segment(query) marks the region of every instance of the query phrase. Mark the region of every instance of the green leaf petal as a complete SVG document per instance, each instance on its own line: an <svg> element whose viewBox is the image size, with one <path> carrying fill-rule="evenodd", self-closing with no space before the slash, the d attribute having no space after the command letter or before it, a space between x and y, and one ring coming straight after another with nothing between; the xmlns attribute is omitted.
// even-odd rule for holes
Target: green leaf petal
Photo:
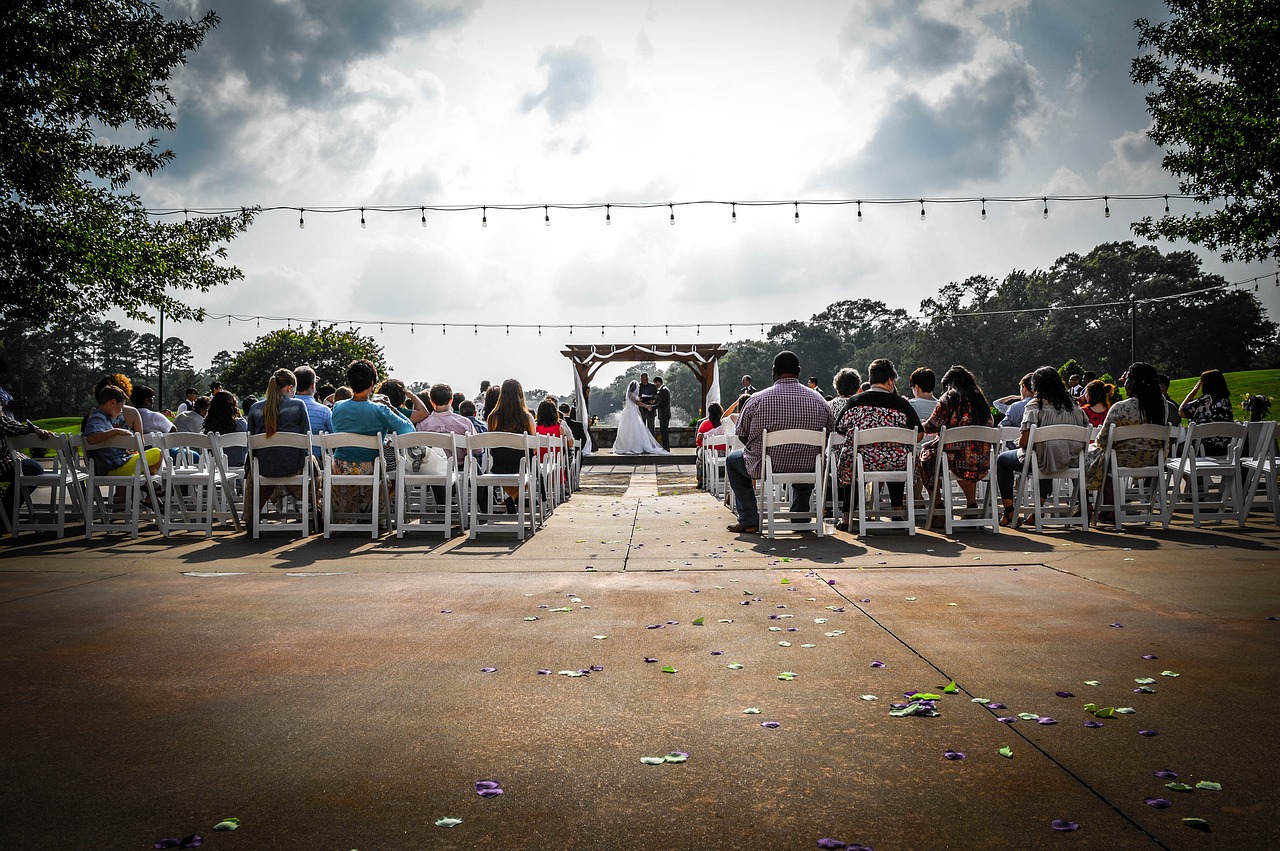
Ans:
<svg viewBox="0 0 1280 851"><path fill-rule="evenodd" d="M1156 679L1148 677L1141 677L1134 680L1135 683L1141 685L1150 685L1155 683L1158 681Z"/></svg>
<svg viewBox="0 0 1280 851"><path fill-rule="evenodd" d="M639 758L643 764L650 765L660 765L665 763L666 759L663 757L653 757L647 756Z"/></svg>
<svg viewBox="0 0 1280 851"><path fill-rule="evenodd" d="M741 663L732 663L725 666L731 670L740 670L744 668L744 665Z"/></svg>
<svg viewBox="0 0 1280 851"><path fill-rule="evenodd" d="M1173 791L1184 792L1193 792L1193 787L1184 783L1174 781L1165 785L1167 788Z"/></svg>
<svg viewBox="0 0 1280 851"><path fill-rule="evenodd" d="M1017 717L1023 720L1031 721L1040 719L1039 715L1032 713L1019 713Z"/></svg>
<svg viewBox="0 0 1280 851"><path fill-rule="evenodd" d="M1093 686L1095 687L1101 685L1101 682L1096 680L1088 680L1084 681L1084 685Z"/></svg>
<svg viewBox="0 0 1280 851"><path fill-rule="evenodd" d="M943 692L947 694L954 694L959 692L960 690L953 679L945 688L944 686Z"/></svg>
<svg viewBox="0 0 1280 851"><path fill-rule="evenodd" d="M860 699L864 701L875 701L879 699L877 695L871 694L865 694L860 696Z"/></svg>
<svg viewBox="0 0 1280 851"><path fill-rule="evenodd" d="M240 818L236 817L229 817L224 819L217 824L213 826L213 830L224 831L230 831L235 830L240 826L241 822Z"/></svg>
<svg viewBox="0 0 1280 851"><path fill-rule="evenodd" d="M1129 707L1119 707L1114 710L1115 714L1126 715L1136 714L1136 709Z"/></svg>
<svg viewBox="0 0 1280 851"><path fill-rule="evenodd" d="M1013 759L1013 751L1007 744L999 749L999 754L1004 757L1009 759Z"/></svg>
<svg viewBox="0 0 1280 851"><path fill-rule="evenodd" d="M672 666L664 666L661 670L661 672L666 673L673 674L678 672L678 669Z"/></svg>
<svg viewBox="0 0 1280 851"><path fill-rule="evenodd" d="M1222 791L1222 786L1220 783L1211 781L1200 781L1195 784L1195 788L1203 790L1216 791Z"/></svg>
<svg viewBox="0 0 1280 851"><path fill-rule="evenodd" d="M705 617L698 617L692 621L692 625L702 626L705 622Z"/></svg>
<svg viewBox="0 0 1280 851"><path fill-rule="evenodd" d="M1090 713L1096 713L1097 707L1095 703L1086 703L1084 706L1084 711Z"/></svg>
<svg viewBox="0 0 1280 851"><path fill-rule="evenodd" d="M1172 678L1175 678L1181 675L1172 671L1167 670L1161 672L1161 676Z"/></svg>
<svg viewBox="0 0 1280 851"><path fill-rule="evenodd" d="M1117 710L1111 707L1107 707L1096 711L1093 713L1096 717L1103 718L1113 717L1116 714Z"/></svg>
<svg viewBox="0 0 1280 851"><path fill-rule="evenodd" d="M761 709L757 707L750 707L743 710L743 714L747 714L752 715L761 713Z"/></svg>
<svg viewBox="0 0 1280 851"><path fill-rule="evenodd" d="M451 817L443 817L436 820L434 824L438 827L447 828L453 828L462 823L462 819Z"/></svg>
<svg viewBox="0 0 1280 851"><path fill-rule="evenodd" d="M680 752L672 752L664 757L664 761L668 763L682 763L688 761L688 754Z"/></svg>
<svg viewBox="0 0 1280 851"><path fill-rule="evenodd" d="M990 699L982 697L971 698L971 702L973 703L985 705L991 702Z"/></svg>
<svg viewBox="0 0 1280 851"><path fill-rule="evenodd" d="M780 584L784 585L789 584L791 584L789 579L784 577L780 580Z"/></svg>

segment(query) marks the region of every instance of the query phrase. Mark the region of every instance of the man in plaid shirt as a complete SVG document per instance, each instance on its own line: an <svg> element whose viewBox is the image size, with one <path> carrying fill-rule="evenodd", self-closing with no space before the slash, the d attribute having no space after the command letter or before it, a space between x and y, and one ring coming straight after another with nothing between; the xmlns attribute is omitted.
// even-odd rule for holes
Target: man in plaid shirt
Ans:
<svg viewBox="0 0 1280 851"><path fill-rule="evenodd" d="M727 478L735 497L738 522L727 529L735 533L757 533L759 529L759 512L753 479L760 478L762 462L761 453L762 432L788 429L833 430L835 425L831 409L822 396L799 382L800 366L797 354L784 350L775 357L773 368L774 385L752 395L740 412L736 432L745 448L729 454L726 460ZM811 469L819 449L811 446L787 445L769 449L772 467L779 472L798 472ZM812 497L813 486L794 485L792 495L791 511L807 511Z"/></svg>

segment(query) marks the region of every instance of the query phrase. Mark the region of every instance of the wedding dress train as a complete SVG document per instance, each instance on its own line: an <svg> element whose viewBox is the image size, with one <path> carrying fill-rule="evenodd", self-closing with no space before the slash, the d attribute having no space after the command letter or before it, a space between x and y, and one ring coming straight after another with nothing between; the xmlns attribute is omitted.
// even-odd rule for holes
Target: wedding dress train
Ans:
<svg viewBox="0 0 1280 851"><path fill-rule="evenodd" d="M638 455L642 454L667 455L672 454L663 448L644 424L639 412L638 384L635 380L628 386L624 408L620 416L617 434L613 448L613 455Z"/></svg>

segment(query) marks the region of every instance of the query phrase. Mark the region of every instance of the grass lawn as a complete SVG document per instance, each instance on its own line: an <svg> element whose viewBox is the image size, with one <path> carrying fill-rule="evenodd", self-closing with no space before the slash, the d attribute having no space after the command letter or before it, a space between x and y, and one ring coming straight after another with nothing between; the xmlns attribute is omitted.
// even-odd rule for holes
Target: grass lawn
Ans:
<svg viewBox="0 0 1280 851"><path fill-rule="evenodd" d="M79 433L82 417L56 417L31 421L38 427L53 432L71 434Z"/></svg>
<svg viewBox="0 0 1280 851"><path fill-rule="evenodd" d="M1236 420L1247 420L1249 415L1239 406L1245 395L1254 394L1269 396L1280 402L1280 369L1270 369L1225 373L1227 384L1231 392L1234 413ZM1198 380L1198 376L1173 380L1168 393L1175 402L1180 404ZM1274 419L1280 416L1280 404L1273 403L1273 409L1267 418Z"/></svg>

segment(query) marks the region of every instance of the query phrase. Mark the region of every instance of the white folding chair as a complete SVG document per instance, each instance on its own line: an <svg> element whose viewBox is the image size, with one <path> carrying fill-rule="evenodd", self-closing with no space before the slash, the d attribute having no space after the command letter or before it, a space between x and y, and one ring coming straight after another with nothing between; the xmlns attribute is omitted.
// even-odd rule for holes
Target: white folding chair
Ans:
<svg viewBox="0 0 1280 851"><path fill-rule="evenodd" d="M220 486L224 491L231 486L223 463L223 455L215 435L173 431L159 436L159 443L162 449L161 479L167 516L164 533L166 538L173 529L190 530L204 530L206 538L212 536L215 512ZM232 504L229 509L238 531L238 520Z"/></svg>
<svg viewBox="0 0 1280 851"><path fill-rule="evenodd" d="M315 483L313 477L312 435L287 432L277 432L269 438L264 434L248 435L247 445L249 456L246 464L252 484L245 498L245 521L251 524L252 538L259 538L264 528L268 531L300 531L303 538L310 535L315 528L317 507L314 503ZM293 475L278 477L263 476L260 471L260 455L266 449L292 449L307 453L300 470ZM262 498L264 491L270 488L276 488L271 505L275 510L268 512ZM301 496L296 499L286 488L299 488Z"/></svg>
<svg viewBox="0 0 1280 851"><path fill-rule="evenodd" d="M724 434L720 434L708 437L704 437L702 450L703 454L703 479L704 489L717 498L723 498L724 492L727 486L725 460L729 451L731 438Z"/></svg>
<svg viewBox="0 0 1280 851"><path fill-rule="evenodd" d="M1171 501L1171 510L1190 510L1195 528L1203 521L1237 521L1242 527L1248 522L1241 468L1242 456L1247 427L1239 422L1212 422L1207 423L1192 423L1188 428L1185 442L1179 457L1166 461L1166 467L1173 479L1169 486L1173 494ZM1212 439L1225 439L1227 443L1225 455L1210 455L1205 452L1205 442Z"/></svg>
<svg viewBox="0 0 1280 851"><path fill-rule="evenodd" d="M467 436L467 477L469 491L467 501L470 510L469 537L474 540L481 533L502 533L514 529L519 540L523 540L527 529L530 534L535 530L538 495L536 462L531 457L531 451L538 447L532 435L503 432L489 432ZM492 460L487 453L484 457L484 467L477 460L477 453L484 450L492 451L499 448L517 450L521 453L518 471L513 473L495 473L488 469ZM483 488L498 488L511 487L517 489L517 515L498 514L496 510L501 503L501 489L491 494L487 511L480 512L479 492Z"/></svg>
<svg viewBox="0 0 1280 851"><path fill-rule="evenodd" d="M901 444L906 450L905 469L886 471L867 470L861 453L855 454L855 477L851 487L857 488L859 536L865 536L868 530L906 529L911 536L916 535L916 508L914 495L916 491L915 469L917 458L918 434L916 430L896 427L877 427L864 429L855 429L852 435L854 449L874 444ZM904 506L896 510L892 505L887 487L889 483L902 483L904 487ZM901 511L905 517L898 519L894 515Z"/></svg>
<svg viewBox="0 0 1280 851"><path fill-rule="evenodd" d="M74 450L66 435L56 434L48 440L41 440L36 434L8 436L8 441L14 466L15 482L10 486L18 489L14 497L14 513L12 517L5 516L10 534L16 539L20 531L55 531L59 539L65 536L68 498L79 517L84 517L84 484L87 476L73 457ZM52 450L52 466L35 475L22 472L23 455L37 449ZM47 512L43 520L29 491L36 488L49 488L49 500Z"/></svg>
<svg viewBox="0 0 1280 851"><path fill-rule="evenodd" d="M86 539L91 540L95 532L109 532L122 524L129 532L132 539L137 539L145 511L155 522L162 533L166 531L165 514L154 507L159 503L159 476L151 474L145 460L147 444L143 435L135 433L128 436L110 437L92 446L85 445L91 452L102 449L120 449L137 453L132 475L110 475L108 471L100 471L91 453L87 456L86 497ZM123 490L125 499L121 504L114 501L115 489Z"/></svg>
<svg viewBox="0 0 1280 851"><path fill-rule="evenodd" d="M1266 498L1275 524L1280 525L1280 499L1277 494L1277 457L1274 421L1248 422L1249 436L1246 453L1242 460L1242 474L1245 479L1244 505L1247 514L1252 508L1253 502L1260 485L1265 485Z"/></svg>
<svg viewBox="0 0 1280 851"><path fill-rule="evenodd" d="M464 475L457 466L458 434L432 432L413 432L392 436L392 442L398 454L395 476L396 486L396 536L401 539L406 531L441 532L446 539L453 537L455 527L460 533L466 530L464 486ZM440 488L443 492L443 500L436 502L432 488Z"/></svg>
<svg viewBox="0 0 1280 851"><path fill-rule="evenodd" d="M372 539L379 537L382 519L391 524L389 491L382 452L383 445L382 436L340 432L317 436L324 457L323 486L324 537L328 539L333 531L369 531ZM363 520L364 511L337 513L334 503L334 490L342 488L370 488L370 509L367 521ZM337 450L346 448L369 450L375 452L370 473L337 473L335 465Z"/></svg>
<svg viewBox="0 0 1280 851"><path fill-rule="evenodd" d="M759 493L762 532L772 540L780 528L789 531L813 531L821 538L824 534L825 491L826 483L825 458L827 443L827 430L787 429L770 432L766 429L762 432L761 447L762 460ZM814 447L813 467L793 472L781 472L776 470L767 450L789 445ZM791 511L790 489L797 485L807 485L813 488L813 509Z"/></svg>
<svg viewBox="0 0 1280 851"><path fill-rule="evenodd" d="M1030 501L1033 509L1037 532L1042 532L1045 526L1080 526L1083 530L1088 531L1089 517L1086 478L1085 451L1090 439L1091 427L1061 424L1044 426L1033 425L1029 432L1019 493L1019 503ZM1073 464L1059 470L1042 471L1036 447L1052 440L1063 440L1077 443L1081 446ZM1039 496L1041 479L1052 480L1048 500L1041 500ZM1061 486L1064 482L1070 485L1069 493L1063 495Z"/></svg>
<svg viewBox="0 0 1280 851"><path fill-rule="evenodd" d="M929 504L926 526L931 526L936 505L941 499L945 533L951 535L955 528L989 528L999 534L1000 507L996 479L996 457L1005 439L1000 428L977 426L960 426L952 428L943 427L939 434L934 476L936 493L929 494ZM986 478L976 483L983 486L977 491L978 507L953 506L955 480L945 448L959 442L983 443L986 447L989 461L989 469Z"/></svg>
<svg viewBox="0 0 1280 851"><path fill-rule="evenodd" d="M1168 436L1168 427L1163 425L1142 425L1118 426L1113 423L1103 438L1101 448L1105 456L1104 476L1110 476L1111 508L1114 513L1114 527L1118 532L1126 522L1149 524L1155 522L1167 529L1170 522L1168 483L1165 448ZM1120 466L1115 449L1117 443L1135 439L1147 439L1160 442L1156 464L1136 467ZM1104 509L1103 498L1106 486L1105 481L1095 497L1094 514L1095 520Z"/></svg>
<svg viewBox="0 0 1280 851"><path fill-rule="evenodd" d="M846 436L837 432L833 432L828 435L825 461L828 479L826 497L826 503L830 510L827 516L833 524L838 523L842 518L839 500L839 486L838 476L839 459Z"/></svg>

